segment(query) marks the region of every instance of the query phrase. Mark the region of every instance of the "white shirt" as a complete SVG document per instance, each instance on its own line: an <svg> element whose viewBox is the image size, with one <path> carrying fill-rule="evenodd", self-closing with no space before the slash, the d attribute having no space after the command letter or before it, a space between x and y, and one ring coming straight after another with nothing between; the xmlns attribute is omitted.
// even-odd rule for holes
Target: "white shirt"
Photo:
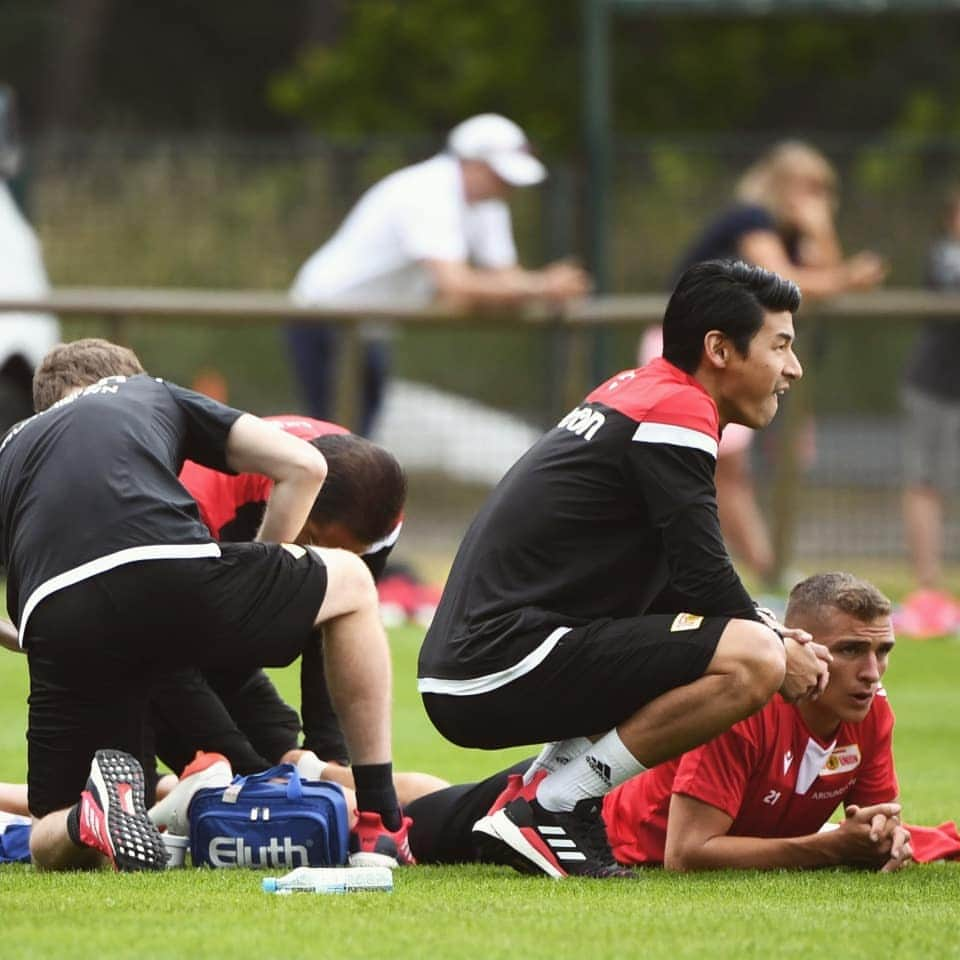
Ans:
<svg viewBox="0 0 960 960"><path fill-rule="evenodd" d="M355 304L393 302L411 306L427 305L436 293L424 261L469 262L484 268L506 268L517 263L509 207L500 199L471 204L466 203L459 160L448 154L439 154L423 162L397 171L374 185L360 199L332 238L312 255L299 270L291 290L292 299L303 304L334 301Z"/></svg>

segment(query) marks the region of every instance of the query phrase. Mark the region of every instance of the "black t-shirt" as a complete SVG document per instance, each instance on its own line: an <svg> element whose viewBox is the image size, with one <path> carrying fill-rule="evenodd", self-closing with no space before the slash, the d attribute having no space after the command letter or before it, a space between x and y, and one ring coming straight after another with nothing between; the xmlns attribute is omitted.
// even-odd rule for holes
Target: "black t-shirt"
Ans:
<svg viewBox="0 0 960 960"><path fill-rule="evenodd" d="M605 617L622 618L653 612L682 612L755 618L754 607L729 560L718 522L714 475L718 438L718 414L714 402L695 380L661 358L645 367L618 375L591 393L585 401L538 441L504 477L472 524L460 548L420 655L419 677L446 680L486 677L514 667L555 628L579 626Z"/></svg>
<svg viewBox="0 0 960 960"><path fill-rule="evenodd" d="M0 561L7 570L7 605L23 634L28 615L39 601L54 591L124 563L150 559L219 555L219 548L200 519L195 501L177 479L185 458L225 471L225 447L228 433L241 412L192 391L146 376L107 378L10 429L0 445Z"/></svg>
<svg viewBox="0 0 960 960"><path fill-rule="evenodd" d="M960 378L957 374L957 364L960 359L960 319L932 320L924 325L906 369L906 382L918 391L949 401L960 401ZM933 244L928 259L928 284L935 289L956 291L960 289L960 242L946 239Z"/></svg>

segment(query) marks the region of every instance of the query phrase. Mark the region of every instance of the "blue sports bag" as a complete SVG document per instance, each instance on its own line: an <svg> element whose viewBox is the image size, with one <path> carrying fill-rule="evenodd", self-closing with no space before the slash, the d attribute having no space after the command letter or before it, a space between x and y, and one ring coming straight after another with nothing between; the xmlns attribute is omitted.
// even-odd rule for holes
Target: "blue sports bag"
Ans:
<svg viewBox="0 0 960 960"><path fill-rule="evenodd" d="M282 764L258 774L236 778L226 788L203 788L197 791L190 805L190 847L193 864L222 868L242 867L290 869L301 866L336 866L347 862L349 832L346 800L340 785L325 781L302 781L294 765Z"/></svg>

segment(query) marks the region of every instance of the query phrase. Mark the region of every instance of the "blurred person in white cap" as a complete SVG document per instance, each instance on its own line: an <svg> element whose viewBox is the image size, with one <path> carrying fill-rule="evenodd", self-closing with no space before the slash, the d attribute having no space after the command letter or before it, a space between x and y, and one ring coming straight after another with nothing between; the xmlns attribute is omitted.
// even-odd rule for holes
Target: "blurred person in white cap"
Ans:
<svg viewBox="0 0 960 960"><path fill-rule="evenodd" d="M533 154L523 129L506 117L489 113L472 117L452 129L445 150L426 160L396 171L371 187L360 199L333 236L301 266L290 293L297 304L400 304L414 307L439 301L458 309L485 306L509 306L536 298L557 303L584 295L590 286L586 273L569 262L556 262L536 271L519 267L507 198L513 188L537 185L548 175L545 166ZM288 329L288 344L311 417L331 419L338 349L338 331L335 325L292 324ZM366 344L360 433L368 434L381 402L387 374L388 353L382 329L370 335Z"/></svg>

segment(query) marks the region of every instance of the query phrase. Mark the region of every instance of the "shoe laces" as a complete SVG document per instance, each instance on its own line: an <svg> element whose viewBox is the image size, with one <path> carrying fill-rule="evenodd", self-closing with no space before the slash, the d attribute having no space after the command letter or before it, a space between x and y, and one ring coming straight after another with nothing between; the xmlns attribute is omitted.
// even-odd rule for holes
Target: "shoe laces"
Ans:
<svg viewBox="0 0 960 960"><path fill-rule="evenodd" d="M610 847L599 801L593 798L588 798L577 803L572 814L573 821L576 825L576 841L589 858L605 866L615 866L616 862Z"/></svg>

